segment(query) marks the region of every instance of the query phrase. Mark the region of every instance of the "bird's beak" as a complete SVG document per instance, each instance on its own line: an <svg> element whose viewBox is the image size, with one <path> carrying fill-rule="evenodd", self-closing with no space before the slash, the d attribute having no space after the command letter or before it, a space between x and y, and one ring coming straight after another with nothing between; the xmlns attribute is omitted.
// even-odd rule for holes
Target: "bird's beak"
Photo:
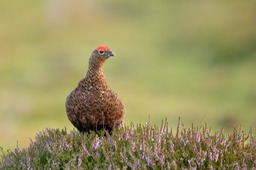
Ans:
<svg viewBox="0 0 256 170"><path fill-rule="evenodd" d="M107 56L110 57L116 55L111 51L109 51Z"/></svg>

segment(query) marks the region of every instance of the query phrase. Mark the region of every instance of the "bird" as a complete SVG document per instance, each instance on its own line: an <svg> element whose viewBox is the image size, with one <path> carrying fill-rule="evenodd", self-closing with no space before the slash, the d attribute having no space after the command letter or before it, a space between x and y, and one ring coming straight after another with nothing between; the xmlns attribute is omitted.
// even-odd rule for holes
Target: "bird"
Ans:
<svg viewBox="0 0 256 170"><path fill-rule="evenodd" d="M104 73L103 66L107 60L116 55L105 45L100 45L93 51L89 60L89 66L86 74L84 78L80 80L76 88L67 96L66 101L66 111L68 118L78 131L82 133L105 130L111 133L116 129L123 127L124 123L125 108L119 96L111 89L107 83Z"/></svg>

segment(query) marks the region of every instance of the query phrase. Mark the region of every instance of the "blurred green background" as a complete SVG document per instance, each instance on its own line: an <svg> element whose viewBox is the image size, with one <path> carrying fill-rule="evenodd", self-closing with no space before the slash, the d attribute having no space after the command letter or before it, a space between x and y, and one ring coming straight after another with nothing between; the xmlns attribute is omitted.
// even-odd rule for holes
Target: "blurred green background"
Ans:
<svg viewBox="0 0 256 170"><path fill-rule="evenodd" d="M88 66L88 59L94 49L101 44L106 44L116 53L116 57L109 59L105 65L105 71L108 82L112 89L119 94L126 106L127 113L125 119L125 124L136 123L145 123L150 115L152 124L160 125L162 119L168 118L169 126L175 128L180 117L185 126L198 125L206 123L216 131L222 127L229 131L235 124L242 124L245 129L251 127L256 130L256 1L193 1L183 2L166 0L160 1L137 1L133 0L127 1L111 0L107 1L79 0L37 0L13 0L0 3L0 105L0 146L6 148L22 147L26 147L38 132L47 128L60 128L67 127L70 131L73 127L67 118L64 105L66 97L75 87L80 79L84 77Z"/></svg>

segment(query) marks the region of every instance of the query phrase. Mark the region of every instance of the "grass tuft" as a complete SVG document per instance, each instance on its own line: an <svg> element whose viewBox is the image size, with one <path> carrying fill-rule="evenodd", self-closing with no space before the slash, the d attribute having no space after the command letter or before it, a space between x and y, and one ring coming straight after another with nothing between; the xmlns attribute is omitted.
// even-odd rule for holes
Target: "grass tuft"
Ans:
<svg viewBox="0 0 256 170"><path fill-rule="evenodd" d="M144 125L139 124L135 125L126 126L122 129L116 130L111 136L105 132L85 134L81 134L74 130L68 133L66 129L47 129L37 135L35 141L32 141L29 147L24 149L17 148L13 151L10 150L6 151L1 150L2 154L0 165L0 169L95 169L188 169L217 169L220 167L224 169L251 169L256 167L256 141L251 130L247 133L243 132L241 127L235 127L232 134L224 136L224 130L214 133L212 133L210 128L206 125L198 127L184 128L180 122L174 135L172 129L168 129L168 125L167 121L163 121L160 127L152 126L148 123Z"/></svg>

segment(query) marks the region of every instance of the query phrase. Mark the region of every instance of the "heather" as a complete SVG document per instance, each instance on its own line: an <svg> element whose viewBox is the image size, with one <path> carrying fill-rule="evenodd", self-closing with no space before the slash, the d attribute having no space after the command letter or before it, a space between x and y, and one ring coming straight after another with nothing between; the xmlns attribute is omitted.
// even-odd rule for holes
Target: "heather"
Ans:
<svg viewBox="0 0 256 170"><path fill-rule="evenodd" d="M179 123L176 129L169 128L168 124L165 120L159 127L148 124L140 125L142 124L126 126L122 129L116 130L111 136L106 132L102 132L86 134L81 134L74 130L69 132L65 129L47 129L37 134L35 140L31 142L28 148L21 149L17 148L13 151L2 151L2 157L0 165L0 169L220 169L251 169L256 167L256 141L251 130L247 133L243 132L242 127L234 127L233 132L224 137L223 130L214 133L207 125L196 127L192 125L189 129Z"/></svg>

